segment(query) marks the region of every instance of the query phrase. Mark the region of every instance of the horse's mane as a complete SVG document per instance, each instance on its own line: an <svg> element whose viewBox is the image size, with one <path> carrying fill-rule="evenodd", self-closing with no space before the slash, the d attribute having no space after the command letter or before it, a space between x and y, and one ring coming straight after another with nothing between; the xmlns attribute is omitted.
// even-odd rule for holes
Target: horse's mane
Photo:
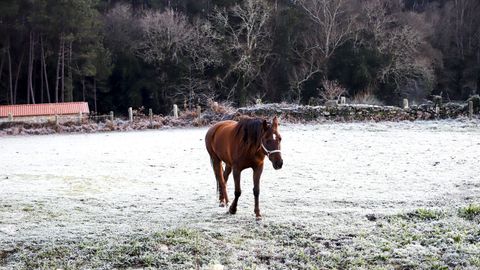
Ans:
<svg viewBox="0 0 480 270"><path fill-rule="evenodd" d="M257 118L248 118L246 117L239 120L237 125L235 134L241 138L248 148L253 147L257 148L260 146L263 133L263 119Z"/></svg>

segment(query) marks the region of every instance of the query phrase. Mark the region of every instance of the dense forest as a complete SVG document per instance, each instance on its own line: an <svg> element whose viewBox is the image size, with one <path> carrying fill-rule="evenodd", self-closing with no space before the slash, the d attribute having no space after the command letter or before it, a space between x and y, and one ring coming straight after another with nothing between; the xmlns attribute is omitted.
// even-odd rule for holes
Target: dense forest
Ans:
<svg viewBox="0 0 480 270"><path fill-rule="evenodd" d="M211 100L227 101L237 105L251 104L260 99L266 102L289 102L306 104L345 95L354 102L397 104L406 96L413 102L421 102L435 94L447 100L463 100L478 92L480 81L480 0L199 0L1 0L0 8L0 104L12 104L81 101L88 101L93 111L103 112L112 110L124 112L127 107L151 107L156 113L168 113L173 103L189 106L205 104Z"/></svg>

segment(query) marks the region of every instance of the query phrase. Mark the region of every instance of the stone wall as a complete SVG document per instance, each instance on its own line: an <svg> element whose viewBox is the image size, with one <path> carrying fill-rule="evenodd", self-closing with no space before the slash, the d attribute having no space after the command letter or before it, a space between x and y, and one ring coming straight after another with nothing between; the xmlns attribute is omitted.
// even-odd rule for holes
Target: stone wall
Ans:
<svg viewBox="0 0 480 270"><path fill-rule="evenodd" d="M42 123L55 122L56 120L56 116L54 115L49 115L47 116L35 116L19 117L13 116L13 120L11 121L6 117L4 117L0 118L0 123L18 122L29 123ZM80 119L80 114L69 114L65 115L59 115L57 116L59 124L60 123L65 123L75 121L79 121L82 119L88 118L88 114L83 114Z"/></svg>
<svg viewBox="0 0 480 270"><path fill-rule="evenodd" d="M331 106L303 106L288 104L267 104L236 109L222 110L208 108L199 115L197 111L189 111L181 113L179 117L154 115L150 118L144 115L135 116L132 122L117 118L113 121L107 117L100 121L95 121L84 119L78 122L78 115L70 122L60 121L57 125L54 120L43 123L29 122L0 122L0 137L6 135L25 135L61 133L83 133L156 129L172 127L207 126L222 120L232 119L236 120L245 115L249 116L270 118L276 115L282 117L282 121L293 123L302 122L340 121L346 122L351 121L391 121L414 120L431 120L464 117L468 117L468 104L447 103L439 105L426 104L405 109L391 106L356 105L351 104ZM480 101L474 105L474 117L478 119L480 110Z"/></svg>
<svg viewBox="0 0 480 270"><path fill-rule="evenodd" d="M429 120L468 117L468 103L461 104L459 103L447 103L437 106L433 104L425 104L417 106L412 106L407 109L391 106L357 105L349 104L333 106L306 106L286 104L269 104L259 105L252 107L239 108L238 113L243 115L263 117L272 117L276 115L282 116L284 120L292 122L301 121L321 121L325 120L340 121L390 121L413 120Z"/></svg>

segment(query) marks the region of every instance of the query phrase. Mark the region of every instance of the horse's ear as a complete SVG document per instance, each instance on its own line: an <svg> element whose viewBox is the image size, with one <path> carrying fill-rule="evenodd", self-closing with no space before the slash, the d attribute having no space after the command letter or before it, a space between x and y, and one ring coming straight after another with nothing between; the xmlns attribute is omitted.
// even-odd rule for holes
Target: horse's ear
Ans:
<svg viewBox="0 0 480 270"><path fill-rule="evenodd" d="M274 130L278 129L279 122L277 116L275 116L272 121L272 127Z"/></svg>
<svg viewBox="0 0 480 270"><path fill-rule="evenodd" d="M268 124L266 120L263 120L263 127L264 131L267 131L268 129Z"/></svg>

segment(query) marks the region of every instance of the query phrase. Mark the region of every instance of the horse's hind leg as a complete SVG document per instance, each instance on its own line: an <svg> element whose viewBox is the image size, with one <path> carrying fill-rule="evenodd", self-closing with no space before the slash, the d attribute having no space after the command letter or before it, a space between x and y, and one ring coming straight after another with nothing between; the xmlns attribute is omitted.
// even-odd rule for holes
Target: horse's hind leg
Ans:
<svg viewBox="0 0 480 270"><path fill-rule="evenodd" d="M223 178L225 185L225 198L227 198L225 201L225 206L228 206L228 200L227 194L228 194L226 190L226 186L228 181L229 176L232 170L231 166L230 166L227 164L225 164L225 168L223 174Z"/></svg>
<svg viewBox="0 0 480 270"><path fill-rule="evenodd" d="M223 177L224 175L222 164L221 160L217 158L212 158L212 163L214 171L218 186L219 194L220 207L224 207L229 204L228 203L228 195L226 189L226 183Z"/></svg>
<svg viewBox="0 0 480 270"><path fill-rule="evenodd" d="M225 164L225 169L223 175L223 176L225 183L226 184L228 180L228 178L232 170L232 167L227 164Z"/></svg>

